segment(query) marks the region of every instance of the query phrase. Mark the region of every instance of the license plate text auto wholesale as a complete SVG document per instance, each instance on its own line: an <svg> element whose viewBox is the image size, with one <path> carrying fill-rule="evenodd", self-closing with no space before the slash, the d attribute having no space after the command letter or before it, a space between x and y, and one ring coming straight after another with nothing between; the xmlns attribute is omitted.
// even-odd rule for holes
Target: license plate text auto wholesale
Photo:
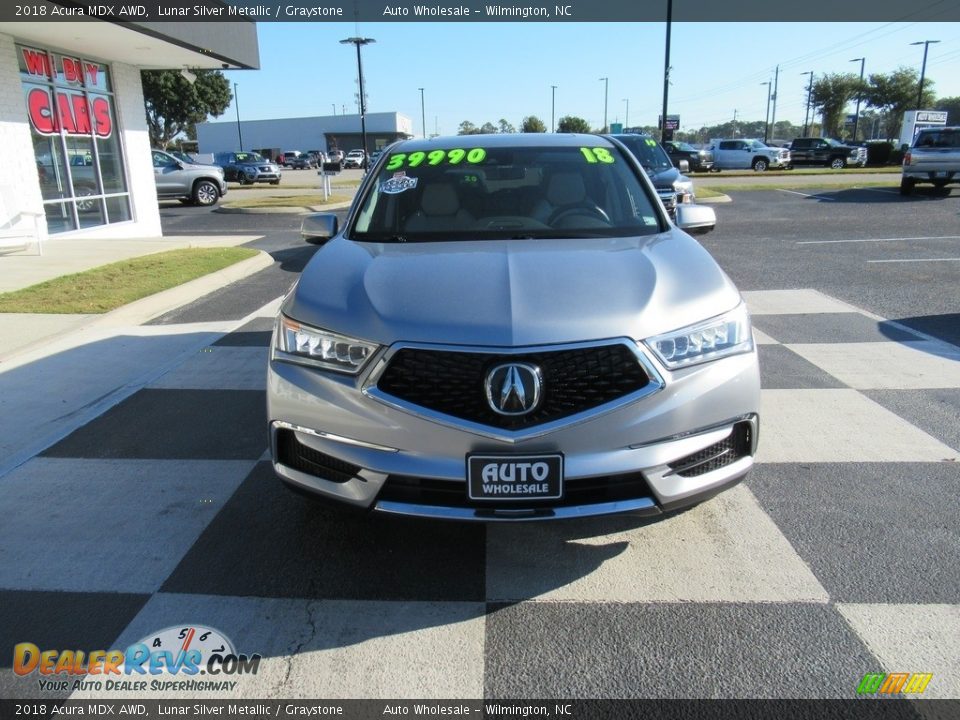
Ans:
<svg viewBox="0 0 960 720"><path fill-rule="evenodd" d="M509 456L471 455L467 457L468 496L471 500L524 501L561 498L563 494L563 455Z"/></svg>

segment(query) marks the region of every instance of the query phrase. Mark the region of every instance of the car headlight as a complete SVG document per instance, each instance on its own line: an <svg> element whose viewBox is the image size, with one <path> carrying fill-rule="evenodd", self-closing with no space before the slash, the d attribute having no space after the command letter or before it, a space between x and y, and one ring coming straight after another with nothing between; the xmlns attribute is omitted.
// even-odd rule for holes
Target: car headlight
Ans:
<svg viewBox="0 0 960 720"><path fill-rule="evenodd" d="M734 310L717 317L677 330L647 339L645 343L668 369L676 369L733 355L753 351L753 342L749 314L745 303L741 302Z"/></svg>
<svg viewBox="0 0 960 720"><path fill-rule="evenodd" d="M278 321L279 326L276 335L277 358L286 361L356 375L364 367L373 355L378 346L354 338L308 326L281 315Z"/></svg>
<svg viewBox="0 0 960 720"><path fill-rule="evenodd" d="M673 184L673 188L676 193L680 195L694 195L693 186L693 182L689 178L677 179Z"/></svg>

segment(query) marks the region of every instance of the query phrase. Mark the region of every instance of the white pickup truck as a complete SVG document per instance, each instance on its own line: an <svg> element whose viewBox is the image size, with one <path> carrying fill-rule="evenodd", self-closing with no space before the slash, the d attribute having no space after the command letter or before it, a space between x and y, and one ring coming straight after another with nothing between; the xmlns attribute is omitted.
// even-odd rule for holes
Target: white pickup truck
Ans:
<svg viewBox="0 0 960 720"><path fill-rule="evenodd" d="M960 183L960 126L922 129L917 135L912 146L905 154L903 162L900 195L910 195L917 183L931 183L937 188L944 188L950 183Z"/></svg>
<svg viewBox="0 0 960 720"><path fill-rule="evenodd" d="M709 149L713 152L715 163L715 169L752 169L758 172L762 172L772 168L782 169L789 168L791 164L790 150L781 148L771 147L756 139L711 139Z"/></svg>

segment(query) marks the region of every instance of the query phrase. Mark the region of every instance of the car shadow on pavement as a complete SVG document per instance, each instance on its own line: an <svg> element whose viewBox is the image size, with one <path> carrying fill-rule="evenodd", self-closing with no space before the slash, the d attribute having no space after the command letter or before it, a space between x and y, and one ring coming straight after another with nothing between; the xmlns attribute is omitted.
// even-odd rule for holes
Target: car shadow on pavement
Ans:
<svg viewBox="0 0 960 720"><path fill-rule="evenodd" d="M304 244L303 246L271 251L269 253L274 260L280 264L280 269L286 272L300 273L320 246L309 244Z"/></svg>
<svg viewBox="0 0 960 720"><path fill-rule="evenodd" d="M941 356L957 360L957 355L960 351L960 313L947 313L937 315L915 316L896 319L894 322L956 346L953 353L946 351L942 353L932 348L928 351ZM893 335L896 340L900 333L896 326L889 323L879 323L878 328L884 335Z"/></svg>
<svg viewBox="0 0 960 720"><path fill-rule="evenodd" d="M834 190L825 190L818 192L813 188L809 189L810 195L806 198L812 201L850 203L861 205L868 204L913 203L947 200L951 198L951 191L949 187L941 189L931 187L919 186L908 196L901 196L897 185L888 187L875 187L853 188ZM954 194L953 199L960 199L960 194Z"/></svg>

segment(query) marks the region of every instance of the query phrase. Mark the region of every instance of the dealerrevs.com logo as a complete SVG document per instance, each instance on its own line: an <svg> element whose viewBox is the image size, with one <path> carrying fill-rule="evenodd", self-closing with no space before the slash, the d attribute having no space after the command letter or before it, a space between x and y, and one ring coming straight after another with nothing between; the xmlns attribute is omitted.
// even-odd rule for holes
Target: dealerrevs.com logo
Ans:
<svg viewBox="0 0 960 720"><path fill-rule="evenodd" d="M228 678L241 675L256 675L261 658L258 654L247 655L237 653L231 640L218 630L200 625L172 626L150 635L122 650L42 650L35 644L28 642L19 643L14 647L13 670L19 676L41 675L38 681L40 691L73 691L84 690L133 692L150 690L161 691L229 691L235 688L237 681Z"/></svg>

